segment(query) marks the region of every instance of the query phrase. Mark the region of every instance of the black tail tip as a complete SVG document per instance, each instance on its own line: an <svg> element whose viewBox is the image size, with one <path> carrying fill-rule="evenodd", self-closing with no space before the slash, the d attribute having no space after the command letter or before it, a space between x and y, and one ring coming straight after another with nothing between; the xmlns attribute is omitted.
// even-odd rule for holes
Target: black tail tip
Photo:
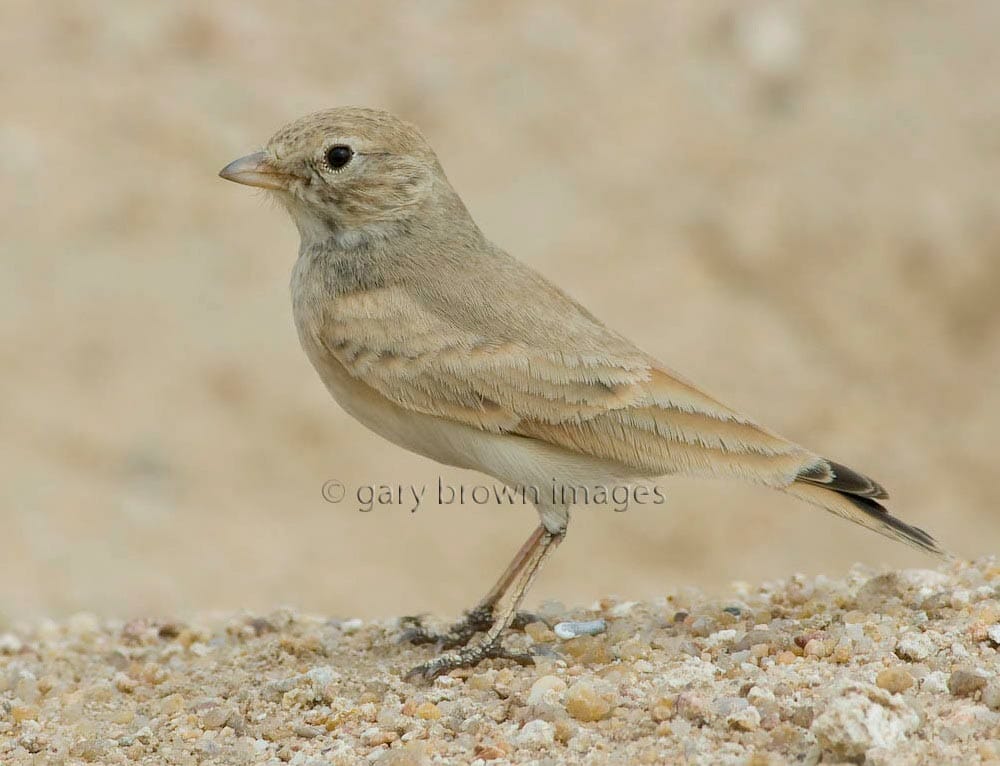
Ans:
<svg viewBox="0 0 1000 766"><path fill-rule="evenodd" d="M877 520L891 531L892 535L902 541L927 552L940 556L949 557L954 557L940 546L934 537L924 530L920 528L906 523L894 516L883 506L873 499L846 492L839 493L867 515Z"/></svg>

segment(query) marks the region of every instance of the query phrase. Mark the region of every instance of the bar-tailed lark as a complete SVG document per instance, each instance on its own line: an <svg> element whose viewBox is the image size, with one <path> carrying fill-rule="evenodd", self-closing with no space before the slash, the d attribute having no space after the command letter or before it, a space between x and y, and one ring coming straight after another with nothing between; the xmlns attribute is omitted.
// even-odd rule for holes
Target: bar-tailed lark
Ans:
<svg viewBox="0 0 1000 766"><path fill-rule="evenodd" d="M302 238L291 282L294 317L302 346L331 394L350 415L392 443L447 465L476 470L514 487L627 485L673 474L733 477L769 486L878 532L934 553L943 553L931 535L896 518L879 502L888 496L875 480L785 439L714 399L612 330L552 283L490 242L478 228L419 129L385 112L359 108L338 108L306 116L279 130L262 150L233 161L220 172L225 179L270 190L290 214ZM565 502L537 502L540 523L488 594L453 629L437 637L413 620L407 635L414 642L437 642L448 651L411 671L411 676L428 678L493 657L529 658L502 647L502 632L516 622L520 602L545 561L566 534L570 508Z"/></svg>

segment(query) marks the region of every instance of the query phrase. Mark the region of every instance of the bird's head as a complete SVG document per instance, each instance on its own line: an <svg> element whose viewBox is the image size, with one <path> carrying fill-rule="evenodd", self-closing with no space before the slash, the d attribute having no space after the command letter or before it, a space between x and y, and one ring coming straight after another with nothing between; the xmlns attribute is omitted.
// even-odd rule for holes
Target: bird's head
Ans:
<svg viewBox="0 0 1000 766"><path fill-rule="evenodd" d="M291 214L305 243L332 239L347 249L374 238L390 236L406 225L441 188L449 188L435 154L417 128L383 111L362 108L344 107L314 113L284 126L268 142L264 149L231 162L219 174L224 179L272 191Z"/></svg>

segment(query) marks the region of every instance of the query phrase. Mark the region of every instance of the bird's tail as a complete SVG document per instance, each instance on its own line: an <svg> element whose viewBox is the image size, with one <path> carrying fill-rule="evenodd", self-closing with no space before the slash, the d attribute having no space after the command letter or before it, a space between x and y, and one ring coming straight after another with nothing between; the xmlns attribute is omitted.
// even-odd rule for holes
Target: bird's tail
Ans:
<svg viewBox="0 0 1000 766"><path fill-rule="evenodd" d="M886 536L927 552L942 556L949 555L930 534L919 528L909 525L892 515L878 500L888 498L887 493L878 483L863 475L835 462L824 460L801 471L795 481L783 490L789 494Z"/></svg>

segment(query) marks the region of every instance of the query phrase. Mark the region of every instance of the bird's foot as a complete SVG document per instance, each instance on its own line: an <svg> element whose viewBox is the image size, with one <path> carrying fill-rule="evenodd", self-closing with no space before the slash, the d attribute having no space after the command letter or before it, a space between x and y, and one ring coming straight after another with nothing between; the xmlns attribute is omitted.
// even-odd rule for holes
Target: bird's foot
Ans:
<svg viewBox="0 0 1000 766"><path fill-rule="evenodd" d="M476 633L489 631L495 621L495 616L491 607L478 607L467 612L464 618L450 627L446 632L440 633L432 631L424 626L421 618L416 616L403 617L399 623L403 631L400 641L415 644L436 644L443 649L450 649L467 645ZM524 612L517 612L509 627L516 629L522 629L531 622L542 621L536 615Z"/></svg>
<svg viewBox="0 0 1000 766"><path fill-rule="evenodd" d="M435 678L456 669L474 667L484 659L509 659L521 665L532 665L534 661L533 656L530 652L519 652L506 649L502 643L501 639L498 635L493 640L467 646L456 651L443 654L430 661L418 665L410 670L404 678L409 681L431 681Z"/></svg>

